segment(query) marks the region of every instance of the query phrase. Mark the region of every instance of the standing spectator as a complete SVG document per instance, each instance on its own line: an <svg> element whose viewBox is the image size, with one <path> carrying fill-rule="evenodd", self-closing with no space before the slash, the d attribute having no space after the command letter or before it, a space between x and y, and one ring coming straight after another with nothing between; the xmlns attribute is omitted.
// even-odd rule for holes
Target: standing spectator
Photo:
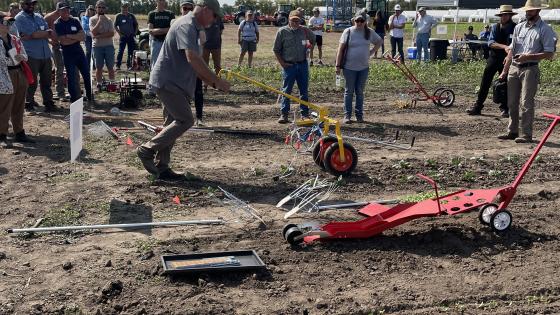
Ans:
<svg viewBox="0 0 560 315"><path fill-rule="evenodd" d="M488 41L490 36L490 25L485 25L485 26L484 30L480 32L479 37L479 39L484 41ZM484 60L489 58L489 50L490 52L489 44L483 44L482 46Z"/></svg>
<svg viewBox="0 0 560 315"><path fill-rule="evenodd" d="M115 79L114 65L115 57L114 55L115 51L113 43L113 37L115 32L113 24L110 18L105 15L107 7L103 0L98 0L96 6L97 14L90 18L90 28L93 39L92 45L96 68L96 73L95 73L98 90L100 89L103 75L103 68L106 64L110 81Z"/></svg>
<svg viewBox="0 0 560 315"><path fill-rule="evenodd" d="M155 65L160 51L167 34L171 25L171 21L176 18L173 12L166 10L167 4L167 0L157 0L156 10L149 12L148 17L148 24L150 37L151 59L151 63L152 67Z"/></svg>
<svg viewBox="0 0 560 315"><path fill-rule="evenodd" d="M318 64L323 66L322 57L322 52L323 34L324 24L325 24L324 20L320 15L320 11L318 7L313 8L313 17L310 18L309 23L310 28L313 32L315 36L315 40L318 51L319 57ZM313 65L313 54L315 45L313 45L310 52L310 65Z"/></svg>
<svg viewBox="0 0 560 315"><path fill-rule="evenodd" d="M289 13L289 23L277 31L273 47L273 51L278 62L282 68L283 84L282 90L284 93L291 94L295 82L297 82L301 100L308 101L308 93L309 67L307 59L307 51L315 42L315 36L305 27L301 27L300 11L294 10ZM281 108L281 114L278 123L289 123L290 100L286 97L282 97ZM309 107L300 104L301 117L309 117Z"/></svg>
<svg viewBox="0 0 560 315"><path fill-rule="evenodd" d="M62 48L63 58L68 78L68 89L71 97L70 101L73 102L77 100L81 97L80 81L77 72L81 73L83 79L88 101L92 101L92 91L90 74L86 57L80 43L85 40L85 34L78 19L70 17L69 4L62 2L57 4L57 8L60 13L60 18L54 23L57 38Z"/></svg>
<svg viewBox="0 0 560 315"><path fill-rule="evenodd" d="M478 39L477 35L473 34L474 29L472 25L469 26L468 27L468 31L465 35L464 33L464 38L467 42L471 40L478 40ZM478 50L480 48L480 44L468 43L468 45L471 51L472 57L475 58Z"/></svg>
<svg viewBox="0 0 560 315"><path fill-rule="evenodd" d="M27 80L20 63L27 60L27 56L24 48L20 40L14 35L9 34L11 24L6 17L0 14L0 148L11 148L12 144L8 141L7 137L10 120L14 134L14 140L18 142L27 142L31 143L35 142L26 135L23 126L23 121L25 101L25 95L28 85ZM15 53L12 58L8 51L15 49Z"/></svg>
<svg viewBox="0 0 560 315"><path fill-rule="evenodd" d="M343 122L346 124L351 123L353 95L356 94L355 114L357 122L363 122L364 88L368 77L369 69L369 59L381 46L382 40L380 36L367 26L365 18L360 13L354 17L354 26L346 29L340 37L336 60L336 70L337 76L343 69L343 73L345 80L345 89L344 98L345 116ZM370 44L374 45L370 51Z"/></svg>
<svg viewBox="0 0 560 315"><path fill-rule="evenodd" d="M214 15L223 16L218 0L199 0L193 11L181 17L172 25L161 51L161 56L150 72L150 81L163 105L163 111L165 116L164 127L154 138L138 147L137 154L146 170L163 180L177 180L184 179L184 175L171 170L170 166L171 156L171 151L177 139L193 125L193 119L190 102L194 96L195 83L197 76L213 87L226 92L230 90L230 84L216 76L207 66L201 56L200 38L204 33L199 30L211 25L214 20Z"/></svg>
<svg viewBox="0 0 560 315"><path fill-rule="evenodd" d="M34 101L34 95L37 88L37 77L40 77L39 82L42 97L45 108L45 112L50 112L55 109L51 87L52 75L52 53L48 44L48 39L52 37L52 31L44 19L40 14L34 13L34 8L38 0L22 0L21 5L23 11L17 14L15 23L28 56L28 63L32 71L35 83L29 86L26 96L26 103L25 107L28 112L34 112L34 107L39 105Z"/></svg>
<svg viewBox="0 0 560 315"><path fill-rule="evenodd" d="M382 54L382 56L385 52L384 44L385 38L386 33L390 30L389 29L388 23L381 10L377 10L379 11L376 11L375 17L373 21L374 28L376 33L382 40L381 46ZM376 50L374 57L377 58L377 52Z"/></svg>
<svg viewBox="0 0 560 315"><path fill-rule="evenodd" d="M9 12L9 16L13 18L21 11L20 6L18 3L12 2L14 3L10 3L9 8L10 8Z"/></svg>
<svg viewBox="0 0 560 315"><path fill-rule="evenodd" d="M519 10L525 11L526 20L516 24L503 71L500 75L500 79L507 78L509 117L508 133L497 137L503 140L510 140L514 139L516 143L532 143L532 138L535 102L534 98L537 91L540 78L539 61L545 59L551 59L554 55L557 36L549 25L544 22L539 15L540 10L547 7L542 5L540 0L527 0L526 5ZM519 132L519 118L520 102L521 104L521 136Z"/></svg>
<svg viewBox="0 0 560 315"><path fill-rule="evenodd" d="M120 69L125 48L128 47L127 62L127 68L129 71L132 67L133 51L136 50L136 44L135 37L138 31L138 24L136 19L134 15L129 12L129 4L124 2L121 6L121 13L116 15L114 25L115 29L119 34L120 38L119 45L119 50L117 56L117 70L121 70Z"/></svg>
<svg viewBox="0 0 560 315"><path fill-rule="evenodd" d="M298 14L301 20L300 23L303 27L304 26L306 25L305 20L305 11L302 7L299 7L295 9L297 10L299 14Z"/></svg>
<svg viewBox="0 0 560 315"><path fill-rule="evenodd" d="M417 58L419 62L423 51L423 57L425 62L428 62L430 59L428 48L429 50L429 39L431 34L431 30L437 25L437 21L431 16L426 14L426 9L423 7L419 8L419 9L414 22L413 25L417 32L416 36Z"/></svg>
<svg viewBox="0 0 560 315"><path fill-rule="evenodd" d="M211 26L205 29L206 37L206 41L204 44L203 54L203 58L209 66L210 54L212 57L213 67L217 75L221 69L221 57L222 35L224 29L224 25L220 17L216 16L214 21ZM193 0L186 0L191 1Z"/></svg>
<svg viewBox="0 0 560 315"><path fill-rule="evenodd" d="M477 100L473 106L466 111L470 115L481 115L482 110L494 77L497 73L500 74L503 70L505 60L516 24L512 20L512 16L516 14L511 5L500 5L500 12L496 16L500 17L500 22L494 25L488 40L488 45L490 48L489 57L487 60L481 81L479 90ZM509 111L506 99L500 106L501 116L505 118L509 117Z"/></svg>
<svg viewBox="0 0 560 315"><path fill-rule="evenodd" d="M91 68L92 58L92 44L93 40L90 28L89 27L89 22L91 17L95 15L95 9L91 4L87 9L85 15L81 16L81 21L82 27L85 33L85 39L86 57L88 64L88 69L90 69ZM93 68L94 69L95 69L95 65L94 63Z"/></svg>
<svg viewBox="0 0 560 315"><path fill-rule="evenodd" d="M61 48L59 43L52 39L50 39L51 49L52 47L53 60L55 68L55 78L56 96L52 98L56 100L61 100L66 102L71 99L67 96L65 90L64 65L62 53ZM60 16L60 12L56 9L52 12L48 13L44 18L48 25L49 29L54 30L54 23ZM62 2L61 0L57 1L57 5Z"/></svg>
<svg viewBox="0 0 560 315"><path fill-rule="evenodd" d="M404 30L406 22L406 17L401 14L402 13L401 6L398 4L394 6L395 14L389 17L388 23L390 32L390 38L392 58L396 58L395 57L398 45L398 52L400 55L400 59L403 64L404 62L404 55L403 46Z"/></svg>
<svg viewBox="0 0 560 315"><path fill-rule="evenodd" d="M239 68L241 66L245 53L248 52L248 65L249 69L252 66L253 54L257 49L257 45L259 41L259 29L256 22L254 20L253 13L254 12L250 10L246 12L246 16L245 20L240 23L238 30L238 43L241 47L238 63Z"/></svg>

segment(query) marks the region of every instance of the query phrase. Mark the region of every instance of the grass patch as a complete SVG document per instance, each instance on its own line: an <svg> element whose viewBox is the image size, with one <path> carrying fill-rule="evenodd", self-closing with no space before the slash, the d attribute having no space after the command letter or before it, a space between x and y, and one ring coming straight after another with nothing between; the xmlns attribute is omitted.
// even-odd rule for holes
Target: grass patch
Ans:
<svg viewBox="0 0 560 315"><path fill-rule="evenodd" d="M139 251L143 253L152 250L158 243L158 241L156 239L152 238L147 238L149 239L141 240L136 240L135 242L135 246L138 250Z"/></svg>
<svg viewBox="0 0 560 315"><path fill-rule="evenodd" d="M63 174L59 176L55 176L47 179L48 182L51 183L72 182L85 181L89 180L92 176L88 173L82 172L72 172L67 174Z"/></svg>
<svg viewBox="0 0 560 315"><path fill-rule="evenodd" d="M67 205L65 207L52 209L47 212L42 223L42 227L64 226L77 224L81 216L81 212L75 206Z"/></svg>

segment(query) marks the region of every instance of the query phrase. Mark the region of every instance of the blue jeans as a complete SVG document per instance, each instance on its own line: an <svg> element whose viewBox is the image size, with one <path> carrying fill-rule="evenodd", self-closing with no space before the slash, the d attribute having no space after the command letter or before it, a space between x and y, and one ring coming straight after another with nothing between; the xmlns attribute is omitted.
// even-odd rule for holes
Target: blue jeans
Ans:
<svg viewBox="0 0 560 315"><path fill-rule="evenodd" d="M91 86L90 70L84 53L81 47L78 49L71 49L63 50L64 65L66 69L68 84L68 89L72 103L73 102L80 98L80 81L76 68L78 69L82 76L88 100L91 100L92 91Z"/></svg>
<svg viewBox="0 0 560 315"><path fill-rule="evenodd" d="M300 92L300 96L299 97L301 100L308 101L308 90L309 72L309 68L307 60L300 63L294 64L287 68L283 68L282 74L283 76L283 83L282 90L284 93L291 94L294 85L297 81L298 88ZM282 97L281 108L281 112L285 114L289 113L290 109L290 101L287 97ZM301 116L309 116L309 107L302 105L300 105Z"/></svg>
<svg viewBox="0 0 560 315"><path fill-rule="evenodd" d="M162 47L164 42L150 38L151 58L151 65L152 69L154 67Z"/></svg>
<svg viewBox="0 0 560 315"><path fill-rule="evenodd" d="M421 61L421 55L423 50L424 54L424 61L429 61L430 59L428 48L429 48L429 40L430 34L428 33L418 33L416 36L417 57L417 60Z"/></svg>
<svg viewBox="0 0 560 315"><path fill-rule="evenodd" d="M93 40L91 36L86 36L85 41L86 54L86 58L88 63L88 70L90 67L90 65L92 61L92 44ZM95 64L94 67L93 69L95 69Z"/></svg>
<svg viewBox="0 0 560 315"><path fill-rule="evenodd" d="M121 36L120 39L119 46L119 50L117 56L117 67L120 67L122 63L122 60L125 48L128 46L127 62L127 66L128 68L132 67L132 62L133 52L136 48L136 44L134 35L129 35L127 36Z"/></svg>
<svg viewBox="0 0 560 315"><path fill-rule="evenodd" d="M352 115L352 103L354 94L356 95L355 114L357 118L363 118L364 90L367 79L368 78L369 68L368 68L358 71L343 69L343 73L345 80L344 104L345 110L345 117L350 118Z"/></svg>

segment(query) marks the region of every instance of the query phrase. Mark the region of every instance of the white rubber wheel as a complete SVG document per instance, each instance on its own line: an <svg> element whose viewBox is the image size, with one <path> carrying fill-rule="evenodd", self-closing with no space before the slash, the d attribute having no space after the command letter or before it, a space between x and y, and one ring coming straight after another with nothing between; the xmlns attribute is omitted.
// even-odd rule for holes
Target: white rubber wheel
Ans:
<svg viewBox="0 0 560 315"><path fill-rule="evenodd" d="M510 212L506 210L504 210L500 211L494 212L491 217L490 224L493 230L496 232L500 233L504 232L510 228L512 223L512 216Z"/></svg>
<svg viewBox="0 0 560 315"><path fill-rule="evenodd" d="M498 210L498 206L494 204L489 204L482 207L479 212L479 219L482 224L489 225L491 220L491 216Z"/></svg>

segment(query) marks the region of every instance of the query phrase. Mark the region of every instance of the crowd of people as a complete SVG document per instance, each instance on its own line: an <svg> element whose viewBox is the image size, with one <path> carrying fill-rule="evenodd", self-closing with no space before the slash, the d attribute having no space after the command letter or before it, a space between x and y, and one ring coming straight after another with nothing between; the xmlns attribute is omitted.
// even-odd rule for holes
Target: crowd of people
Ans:
<svg viewBox="0 0 560 315"><path fill-rule="evenodd" d="M24 108L31 113L39 106L34 97L39 86L45 112L57 111L54 100L74 101L82 97L81 80L85 91L85 101L93 101L91 71L93 67L98 90L103 82L103 72L107 71L109 80L115 80L115 52L113 39L118 32L119 43L116 55L116 70L120 69L127 49L126 67L131 68L139 26L135 16L129 12L128 4L123 3L114 21L106 15L107 7L103 0L89 7L80 20L71 17L69 5L64 2L57 3L55 10L43 16L33 11L38 0L21 0L20 4L11 4L9 13L1 13L0 38L2 44L0 54L0 146L9 148L8 127L11 121L15 141L32 142L23 129ZM208 86L228 92L229 84L217 76L221 68L221 51L223 26L220 5L217 0L180 0L181 16L176 18L167 8L167 0L157 0L156 9L148 14L148 28L150 36L151 64L149 91L158 97L162 104L165 118L164 128L154 139L138 147L138 154L147 171L162 178L173 179L181 175L169 169L170 152L176 139L194 124L202 125L204 93ZM532 141L532 128L534 112L534 100L539 78L538 62L551 57L555 50L556 33L538 17L541 7L539 0L528 0L524 8L526 20L516 25L511 18L515 14L511 5L502 5L498 14L500 21L494 25L487 25L479 37L488 40L488 57L476 103L467 111L469 115L480 115L495 75L499 73L499 79L507 83L507 97L500 102L501 116L510 118L508 133L498 138L522 143ZM403 43L406 20L398 3L394 8L395 13L387 18L379 12L371 19L363 9L352 18L352 26L345 30L340 37L335 62L337 75L344 74L344 124L364 122L364 91L369 71L369 58L376 57L379 49L384 53L384 37L389 34L392 56L404 61ZM299 8L290 12L287 25L278 29L271 48L282 71L282 91L290 95L297 82L300 99L308 101L309 68L315 60L319 66L323 64L322 48L325 23L317 7L312 10L313 15L306 24L303 9ZM245 19L238 27L237 38L240 49L238 65L242 63L247 53L250 68L261 36L252 11L247 11ZM437 22L421 6L412 25L420 60L429 61L428 39ZM281 102L279 123L289 123L290 100L284 96ZM300 104L301 118L310 118L309 108ZM56 97L51 88L53 68L55 76ZM475 38L474 30L470 28L465 38ZM191 100L195 105L196 114L194 118L190 107ZM209 67L210 56L214 66L213 72ZM319 54L314 55L315 46ZM65 85L69 94L65 95Z"/></svg>

